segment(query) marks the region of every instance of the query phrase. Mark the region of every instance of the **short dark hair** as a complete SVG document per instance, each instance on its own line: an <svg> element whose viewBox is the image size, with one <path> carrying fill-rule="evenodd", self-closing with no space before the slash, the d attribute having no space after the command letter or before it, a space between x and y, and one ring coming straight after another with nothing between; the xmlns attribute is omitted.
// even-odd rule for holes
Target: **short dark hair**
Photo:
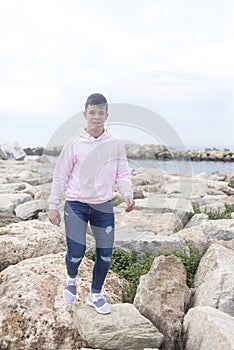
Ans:
<svg viewBox="0 0 234 350"><path fill-rule="evenodd" d="M87 110L87 107L90 105L99 105L101 104L106 105L106 111L108 111L108 105L107 100L102 94L98 93L93 93L95 94L92 94L88 97L86 102L85 105L85 110Z"/></svg>

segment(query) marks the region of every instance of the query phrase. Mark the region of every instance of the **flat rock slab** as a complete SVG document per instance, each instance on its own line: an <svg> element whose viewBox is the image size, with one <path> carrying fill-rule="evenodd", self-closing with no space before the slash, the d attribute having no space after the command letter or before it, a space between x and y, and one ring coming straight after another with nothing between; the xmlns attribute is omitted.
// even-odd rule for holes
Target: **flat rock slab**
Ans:
<svg viewBox="0 0 234 350"><path fill-rule="evenodd" d="M143 350L147 347L151 348L160 347L163 341L163 336L151 322L140 314L134 306L126 303L127 304L116 304L111 306L112 312L107 315L98 314L92 307L85 305L80 306L74 310L73 316L75 325L76 325L81 336L91 347L98 348L105 350L118 350L122 349L135 350Z"/></svg>
<svg viewBox="0 0 234 350"><path fill-rule="evenodd" d="M64 234L58 227L46 222L42 222L38 220L31 220L25 222L13 223L0 228L0 271L11 265L15 264L25 259L36 257L53 253L58 253L66 250L66 243Z"/></svg>

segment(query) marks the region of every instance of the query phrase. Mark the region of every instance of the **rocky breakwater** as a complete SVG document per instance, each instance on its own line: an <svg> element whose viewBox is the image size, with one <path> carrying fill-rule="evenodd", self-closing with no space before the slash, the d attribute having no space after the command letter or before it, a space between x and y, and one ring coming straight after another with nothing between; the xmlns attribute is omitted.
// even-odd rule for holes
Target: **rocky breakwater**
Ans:
<svg viewBox="0 0 234 350"><path fill-rule="evenodd" d="M121 294L129 283L110 270L104 288L104 294L112 305L112 313L103 317L85 304L91 280L93 262L85 258L82 263L77 288L77 298L74 305L65 305L62 299L62 292L65 279L65 264L64 257L66 249L63 224L58 228L48 222L46 200L49 195L54 164L31 161L0 161L1 176L0 183L0 309L0 348L4 350L37 349L85 349L116 350L171 349L201 350L209 348L227 350L234 349L233 339L234 319L233 283L234 251L234 191L231 186L234 175L215 173L209 176L202 174L187 176L167 173L158 169L139 169L133 172L134 195L136 203L135 211L127 214L122 203L115 207L116 219L116 248L126 251L135 250L139 260L143 252L155 256L150 271L141 277L133 304L122 303ZM188 262L193 264L194 251L203 256L192 282ZM88 235L88 247L93 247L94 243L92 236ZM183 256L185 264L178 258L179 254ZM118 192L115 192L115 203L119 197ZM164 251L165 255L156 256ZM60 208L62 213L63 202Z"/></svg>
<svg viewBox="0 0 234 350"><path fill-rule="evenodd" d="M133 159L149 159L168 160L172 159L181 160L204 161L215 161L234 162L234 151L226 149L226 150L213 149L193 150L180 151L172 148L168 148L162 145L147 145L131 144L126 145L126 150L128 158Z"/></svg>
<svg viewBox="0 0 234 350"><path fill-rule="evenodd" d="M126 152L129 159L149 159L168 160L172 159L179 160L206 161L213 161L234 162L234 150L224 149L209 148L201 149L190 149L181 151L161 145L157 145L153 144L149 145L131 144L126 144ZM36 155L41 156L42 154L46 155L57 156L61 153L62 146L57 146L49 148L45 148L40 147L32 148L28 147L23 150L27 155ZM0 155L1 158L1 152Z"/></svg>

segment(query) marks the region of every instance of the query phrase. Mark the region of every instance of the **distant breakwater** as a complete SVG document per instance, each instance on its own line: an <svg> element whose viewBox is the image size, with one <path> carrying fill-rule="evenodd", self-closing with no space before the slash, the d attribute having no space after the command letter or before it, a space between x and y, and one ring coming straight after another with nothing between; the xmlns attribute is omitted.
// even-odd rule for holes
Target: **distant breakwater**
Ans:
<svg viewBox="0 0 234 350"><path fill-rule="evenodd" d="M169 160L175 159L178 160L199 161L230 162L234 162L234 150L224 149L218 149L214 148L212 149L206 148L202 150L189 150L181 151L174 149L170 148L170 149L162 145L146 145L126 144L126 154L129 159L144 159ZM37 147L31 148L29 147L24 149L27 155L36 155L40 156L43 154L54 156L58 156L61 151L61 147L57 147L49 148Z"/></svg>

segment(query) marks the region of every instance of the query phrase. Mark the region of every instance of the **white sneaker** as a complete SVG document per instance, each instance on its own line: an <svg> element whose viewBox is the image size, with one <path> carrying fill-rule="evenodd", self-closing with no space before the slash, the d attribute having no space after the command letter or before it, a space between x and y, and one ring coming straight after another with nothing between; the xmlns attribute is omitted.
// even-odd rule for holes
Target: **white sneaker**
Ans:
<svg viewBox="0 0 234 350"><path fill-rule="evenodd" d="M76 284L77 278L70 278L68 277L66 281L66 283L64 287L63 294L63 300L67 303L73 303L75 301L76 297Z"/></svg>
<svg viewBox="0 0 234 350"><path fill-rule="evenodd" d="M103 314L107 314L111 312L111 310L110 306L105 299L101 293L92 293L88 295L87 300L87 304L95 308L97 312Z"/></svg>

